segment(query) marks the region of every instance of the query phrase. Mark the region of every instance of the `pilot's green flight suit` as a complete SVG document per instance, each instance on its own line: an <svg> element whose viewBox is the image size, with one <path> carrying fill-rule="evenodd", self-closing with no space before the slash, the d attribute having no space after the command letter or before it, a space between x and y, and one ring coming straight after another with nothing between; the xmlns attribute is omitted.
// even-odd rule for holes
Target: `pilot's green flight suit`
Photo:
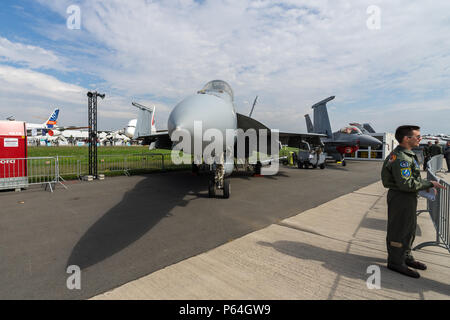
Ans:
<svg viewBox="0 0 450 320"><path fill-rule="evenodd" d="M430 147L432 146L427 145L423 147L423 158L424 156L423 170L426 171L427 169L427 164L431 157L430 154Z"/></svg>
<svg viewBox="0 0 450 320"><path fill-rule="evenodd" d="M436 155L442 154L443 152L442 148L439 144L435 144L431 146L430 147L429 149L430 157L432 157Z"/></svg>
<svg viewBox="0 0 450 320"><path fill-rule="evenodd" d="M413 151L412 151L399 146L391 152L390 156L385 159L383 166L381 176L384 187L389 188L387 196L388 212L387 239L388 264L393 265L404 265L406 259L412 260L411 247L415 237L417 222L416 212L417 210L417 192L423 190L433 187L432 183L421 178L420 173L420 169L417 157Z"/></svg>

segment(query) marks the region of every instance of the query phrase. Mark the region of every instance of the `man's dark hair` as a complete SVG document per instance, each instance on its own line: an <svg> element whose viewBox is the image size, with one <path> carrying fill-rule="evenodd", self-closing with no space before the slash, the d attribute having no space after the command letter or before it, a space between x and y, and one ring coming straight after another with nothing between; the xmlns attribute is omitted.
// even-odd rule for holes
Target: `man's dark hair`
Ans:
<svg viewBox="0 0 450 320"><path fill-rule="evenodd" d="M402 126L401 126L396 129L395 136L396 140L401 144L405 136L411 136L413 130L420 130L420 128L419 126L411 125L404 125Z"/></svg>

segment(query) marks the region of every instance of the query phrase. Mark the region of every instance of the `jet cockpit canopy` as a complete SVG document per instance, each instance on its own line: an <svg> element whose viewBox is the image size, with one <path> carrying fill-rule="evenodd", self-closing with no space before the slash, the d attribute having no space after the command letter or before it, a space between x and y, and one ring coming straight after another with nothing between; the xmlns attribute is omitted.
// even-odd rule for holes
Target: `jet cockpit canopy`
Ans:
<svg viewBox="0 0 450 320"><path fill-rule="evenodd" d="M214 80L209 82L203 87L204 88L197 93L201 93L204 94L206 93L215 95L220 97L224 97L224 95L228 95L231 102L235 101L234 100L234 95L230 85L224 81L220 80Z"/></svg>
<svg viewBox="0 0 450 320"><path fill-rule="evenodd" d="M347 126L349 127L345 127L341 129L340 128L340 132L346 134L355 134L362 135L362 131L358 128L355 126Z"/></svg>

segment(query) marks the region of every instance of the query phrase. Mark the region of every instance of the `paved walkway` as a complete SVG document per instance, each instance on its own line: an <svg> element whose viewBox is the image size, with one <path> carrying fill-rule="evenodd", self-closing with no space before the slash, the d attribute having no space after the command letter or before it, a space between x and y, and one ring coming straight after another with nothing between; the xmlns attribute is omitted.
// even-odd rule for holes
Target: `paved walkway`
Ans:
<svg viewBox="0 0 450 320"><path fill-rule="evenodd" d="M409 278L386 269L385 231L386 227L386 190L378 182L262 229L209 251L172 265L98 296L93 299L450 299L450 254L443 248L427 247L414 253L415 258L428 264L428 270L420 272L422 277L418 279ZM435 231L428 213L418 216L418 228L415 244L435 239ZM368 289L366 282L370 275L366 269L372 265L378 266L381 271L381 289ZM420 200L418 208L425 207L425 202Z"/></svg>

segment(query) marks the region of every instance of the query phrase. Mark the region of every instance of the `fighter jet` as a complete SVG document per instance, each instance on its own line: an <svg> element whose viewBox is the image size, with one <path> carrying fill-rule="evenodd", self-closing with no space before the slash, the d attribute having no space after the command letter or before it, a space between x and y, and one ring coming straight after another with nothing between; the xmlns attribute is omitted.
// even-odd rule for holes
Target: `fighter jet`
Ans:
<svg viewBox="0 0 450 320"><path fill-rule="evenodd" d="M226 137L231 131L232 135L231 140L223 139L221 147L223 153L219 161L215 158L214 163L205 163L205 159L198 159L192 165L195 173L200 165L210 173L210 177L208 189L210 197L215 197L216 189L223 189L223 198L230 198L230 182L228 178L234 170L237 153L239 132L247 132L251 129L255 130L257 137L257 143L245 140L244 156L247 165L248 158L256 152L262 151L269 156L279 150L281 144L297 148L301 141L307 138L324 139L327 135L311 133L279 133L278 141L273 143L276 133L260 122L251 117L240 114L235 111L234 94L229 84L221 80L214 80L209 82L199 91L195 94L187 97L176 105L169 115L167 126L167 131L157 131L154 125L154 114L155 108L148 108L137 103L132 104L139 109L139 114L134 131L133 139L145 139L151 143L155 143L158 148L172 148L176 146L171 138L179 132L187 132L191 138L191 151L200 148L202 154L211 142L203 140L205 132L212 129ZM261 160L252 166L256 173L259 173L263 164ZM271 157L266 163L280 160ZM200 146L194 143L200 137ZM201 128L195 126L201 122ZM263 142L266 137L267 144ZM260 132L265 132L265 136Z"/></svg>
<svg viewBox="0 0 450 320"><path fill-rule="evenodd" d="M336 97L332 96L313 105L312 108L314 111L314 126L308 114L305 115L306 124L308 133L316 133L325 134L327 138L323 138L322 141L325 146L324 152L338 163L342 163L343 166L347 165L344 159L345 154L356 152L361 145L375 147L381 146L383 144L379 140L367 134L365 134L356 126L350 126L343 128L336 132L332 133L326 103L332 100Z"/></svg>

